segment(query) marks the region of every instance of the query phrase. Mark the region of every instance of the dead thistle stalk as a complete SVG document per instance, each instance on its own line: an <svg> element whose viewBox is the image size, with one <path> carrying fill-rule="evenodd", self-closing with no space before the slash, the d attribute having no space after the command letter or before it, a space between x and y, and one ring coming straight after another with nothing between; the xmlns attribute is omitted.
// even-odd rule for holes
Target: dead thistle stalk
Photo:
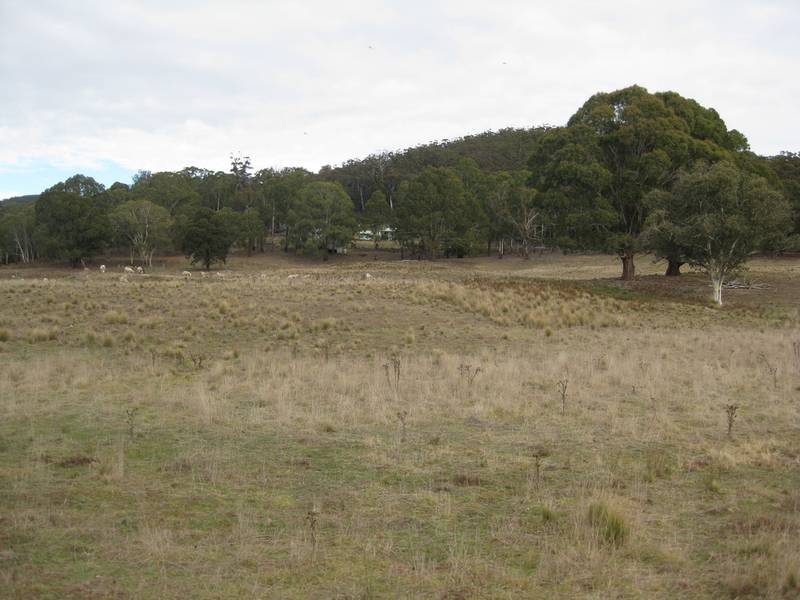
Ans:
<svg viewBox="0 0 800 600"><path fill-rule="evenodd" d="M568 384L569 382L567 376L563 379L557 382L557 386L561 399L561 414L564 415L565 413L565 406L567 394Z"/></svg>
<svg viewBox="0 0 800 600"><path fill-rule="evenodd" d="M407 410L401 410L396 413L401 426L401 443L405 443L407 438L407 418L409 414Z"/></svg>
<svg viewBox="0 0 800 600"><path fill-rule="evenodd" d="M766 369L769 375L771 375L773 383L773 389L777 391L778 387L778 367L771 364L764 353L759 354L759 359L763 362Z"/></svg>
<svg viewBox="0 0 800 600"><path fill-rule="evenodd" d="M470 386L472 385L476 377L481 371L482 369L479 367L472 368L471 365L465 364L461 364L459 367L459 371L461 378L467 381Z"/></svg>
<svg viewBox="0 0 800 600"><path fill-rule="evenodd" d="M738 405L728 404L725 408L727 419L727 434L729 438L732 437L732 432L736 416L737 411L739 407Z"/></svg>
<svg viewBox="0 0 800 600"><path fill-rule="evenodd" d="M134 407L126 409L126 421L129 439L133 440L135 436L135 417L138 410L137 407Z"/></svg>
<svg viewBox="0 0 800 600"><path fill-rule="evenodd" d="M384 369L387 380L387 383L390 389L394 389L395 393L399 391L400 372L401 368L400 358L395 355L390 358L388 362L382 365ZM390 368L391 370L391 376L390 373Z"/></svg>
<svg viewBox="0 0 800 600"><path fill-rule="evenodd" d="M312 561L314 561L316 556L318 544L318 522L319 510L315 507L313 507L307 512L306 519L309 529L312 548Z"/></svg>

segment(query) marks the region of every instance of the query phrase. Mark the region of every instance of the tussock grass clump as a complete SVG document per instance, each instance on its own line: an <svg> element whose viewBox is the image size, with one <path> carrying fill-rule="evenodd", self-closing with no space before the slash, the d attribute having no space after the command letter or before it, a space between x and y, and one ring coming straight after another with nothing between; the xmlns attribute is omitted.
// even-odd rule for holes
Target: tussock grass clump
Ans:
<svg viewBox="0 0 800 600"><path fill-rule="evenodd" d="M588 522L594 529L600 539L607 544L617 547L621 546L629 536L629 529L623 516L611 507L604 501L595 501L589 505L587 513Z"/></svg>
<svg viewBox="0 0 800 600"><path fill-rule="evenodd" d="M558 513L551 507L543 504L540 508L540 514L542 522L546 524L555 523L558 519Z"/></svg>
<svg viewBox="0 0 800 600"><path fill-rule="evenodd" d="M139 320L137 324L139 328L146 329L155 329L164 323L164 319L159 316L149 316L143 318Z"/></svg>
<svg viewBox="0 0 800 600"><path fill-rule="evenodd" d="M672 474L674 461L670 455L665 450L656 449L649 451L646 455L645 464L644 481L651 482L661 478L667 478Z"/></svg>
<svg viewBox="0 0 800 600"><path fill-rule="evenodd" d="M521 325L525 327L542 330L588 326L595 328L615 327L624 324L619 315L624 313L624 303L618 300L594 295L576 288L560 287L534 282L475 280L464 283L435 281L419 283L415 286L415 296L418 302L434 300L454 305L459 308L479 315L503 326Z"/></svg>
<svg viewBox="0 0 800 600"><path fill-rule="evenodd" d="M127 324L128 318L126 314L115 310L111 310L106 312L103 316L103 322L108 325L121 324Z"/></svg>
<svg viewBox="0 0 800 600"><path fill-rule="evenodd" d="M34 328L29 332L28 339L30 343L34 343L48 341L53 340L57 338L58 332L56 329Z"/></svg>

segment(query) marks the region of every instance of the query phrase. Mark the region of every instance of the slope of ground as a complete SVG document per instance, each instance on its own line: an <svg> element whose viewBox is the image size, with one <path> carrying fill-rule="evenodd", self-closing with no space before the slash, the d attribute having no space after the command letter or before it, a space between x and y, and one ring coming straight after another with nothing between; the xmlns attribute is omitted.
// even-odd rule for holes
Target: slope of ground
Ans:
<svg viewBox="0 0 800 600"><path fill-rule="evenodd" d="M118 265L105 275L54 269L0 269L0 590L14 598L519 598L800 598L800 335L796 327L798 262L756 260L748 276L758 287L726 290L731 305L718 310L707 303L708 285L697 273L673 281L648 273L624 286L615 280L617 262L608 257L553 257L435 262L375 260L369 255L322 263L267 256L237 259L218 276L182 278L178 261L121 282Z"/></svg>

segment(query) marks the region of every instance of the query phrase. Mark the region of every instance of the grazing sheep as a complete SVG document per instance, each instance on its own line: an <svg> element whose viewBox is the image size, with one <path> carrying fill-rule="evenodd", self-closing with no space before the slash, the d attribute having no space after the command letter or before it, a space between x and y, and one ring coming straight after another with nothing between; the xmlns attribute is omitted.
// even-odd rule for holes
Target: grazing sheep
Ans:
<svg viewBox="0 0 800 600"><path fill-rule="evenodd" d="M208 273L205 271L201 271L201 276L202 278L206 278L208 277Z"/></svg>
<svg viewBox="0 0 800 600"><path fill-rule="evenodd" d="M291 274L286 277L290 280L291 280L295 279L299 277L299 274Z"/></svg>
<svg viewBox="0 0 800 600"><path fill-rule="evenodd" d="M191 278L192 274L192 273L188 271L184 271L183 270L182 275L184 279L188 279Z"/></svg>
<svg viewBox="0 0 800 600"><path fill-rule="evenodd" d="M215 275L216 277L224 279L224 274L220 272L216 272Z"/></svg>
<svg viewBox="0 0 800 600"><path fill-rule="evenodd" d="M370 279L374 277L369 273L365 273L364 278L366 279Z"/></svg>
<svg viewBox="0 0 800 600"><path fill-rule="evenodd" d="M144 274L144 270L143 267L139 266L137 266L136 269L136 273L141 275Z"/></svg>
<svg viewBox="0 0 800 600"><path fill-rule="evenodd" d="M103 263L102 265L100 265L99 269L101 273L105 273L106 271L106 267Z"/></svg>
<svg viewBox="0 0 800 600"><path fill-rule="evenodd" d="M125 266L124 269L124 273L127 274L134 274L134 269L129 266Z"/></svg>

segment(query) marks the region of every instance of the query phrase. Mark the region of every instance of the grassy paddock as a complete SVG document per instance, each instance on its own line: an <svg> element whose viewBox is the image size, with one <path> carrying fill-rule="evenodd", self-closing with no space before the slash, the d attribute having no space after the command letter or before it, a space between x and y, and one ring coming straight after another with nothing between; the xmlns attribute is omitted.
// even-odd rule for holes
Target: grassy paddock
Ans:
<svg viewBox="0 0 800 600"><path fill-rule="evenodd" d="M312 263L271 256L235 259L219 276L182 278L178 260L120 282L121 268L113 264L105 275L53 269L0 269L0 596L19 598L579 598L800 598L800 333L797 316L800 263L790 260L754 261L749 276L758 286L726 291L728 306L716 310L708 302L710 287L698 273L670 281L654 274L662 267L640 260L643 278L626 285L611 278L619 267L612 258L552 256L421 263L368 254Z"/></svg>

